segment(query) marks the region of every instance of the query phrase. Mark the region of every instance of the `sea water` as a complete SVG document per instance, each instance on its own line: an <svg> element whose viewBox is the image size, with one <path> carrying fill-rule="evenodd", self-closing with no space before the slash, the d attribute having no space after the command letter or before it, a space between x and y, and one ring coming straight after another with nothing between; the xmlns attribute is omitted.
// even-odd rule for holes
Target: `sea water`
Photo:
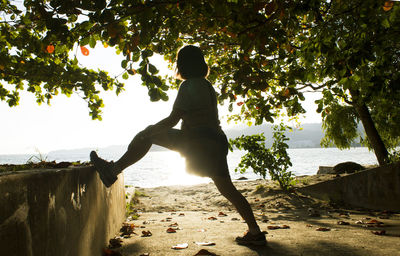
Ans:
<svg viewBox="0 0 400 256"><path fill-rule="evenodd" d="M190 185L210 182L210 178L203 178L187 174L185 170L185 162L179 153L171 151L151 151L137 163L129 167L123 172L125 184L140 187L152 187L174 185ZM288 152L293 166L288 169L297 176L304 175L312 175L317 173L319 166L333 166L340 162L351 161L364 165L369 165L378 164L375 155L366 148L359 147L346 150L340 150L336 148L303 148L289 149ZM40 155L0 155L0 164L23 164L30 160L35 161L41 160L61 162L62 161L68 161L72 162L79 161L84 162L89 161L89 155L90 149L73 151L61 151L39 156ZM241 157L246 153L242 151L236 150L228 153L228 162L232 179L237 179L241 177L245 177L249 179L258 179L262 177L249 170L242 174L235 172L235 167L239 164ZM104 158L110 160L116 160L125 152L120 148L116 149L110 148L108 149L99 150L99 155Z"/></svg>

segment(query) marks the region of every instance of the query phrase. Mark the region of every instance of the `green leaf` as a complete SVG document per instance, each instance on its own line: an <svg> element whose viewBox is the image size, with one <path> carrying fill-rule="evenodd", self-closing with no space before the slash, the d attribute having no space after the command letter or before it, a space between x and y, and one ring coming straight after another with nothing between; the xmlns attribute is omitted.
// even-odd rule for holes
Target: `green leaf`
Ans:
<svg viewBox="0 0 400 256"><path fill-rule="evenodd" d="M121 63L121 67L125 69L127 68L128 61L126 60L122 60Z"/></svg>
<svg viewBox="0 0 400 256"><path fill-rule="evenodd" d="M83 38L80 40L80 46L84 46L88 44L89 44L90 38L90 36L87 36Z"/></svg>
<svg viewBox="0 0 400 256"><path fill-rule="evenodd" d="M151 74L157 74L158 73L158 69L153 65L150 63L148 65L148 69Z"/></svg>
<svg viewBox="0 0 400 256"><path fill-rule="evenodd" d="M381 25L385 28L389 28L390 26L389 20L387 19L383 19Z"/></svg>
<svg viewBox="0 0 400 256"><path fill-rule="evenodd" d="M94 37L92 36L91 36L89 41L89 45L91 48L95 48L96 44L96 41Z"/></svg>

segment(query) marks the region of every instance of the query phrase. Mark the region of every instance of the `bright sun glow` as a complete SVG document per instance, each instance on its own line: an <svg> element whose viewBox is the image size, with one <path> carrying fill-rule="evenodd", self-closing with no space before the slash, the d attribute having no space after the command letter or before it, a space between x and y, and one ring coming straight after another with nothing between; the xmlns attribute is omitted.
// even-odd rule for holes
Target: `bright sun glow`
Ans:
<svg viewBox="0 0 400 256"><path fill-rule="evenodd" d="M144 158L140 160L140 163L132 165L124 171L125 184L140 184L140 187L152 187L174 185L191 185L210 182L212 179L199 177L186 173L185 159L178 153L173 151L154 151L150 154L147 154Z"/></svg>
<svg viewBox="0 0 400 256"><path fill-rule="evenodd" d="M179 153L171 152L173 154L169 154L167 155L171 156L167 161L166 165L168 166L168 169L172 171L170 177L167 182L171 184L172 185L192 185L206 182L211 180L208 178L203 178L198 176L192 175L187 173L186 168L185 159L178 154Z"/></svg>

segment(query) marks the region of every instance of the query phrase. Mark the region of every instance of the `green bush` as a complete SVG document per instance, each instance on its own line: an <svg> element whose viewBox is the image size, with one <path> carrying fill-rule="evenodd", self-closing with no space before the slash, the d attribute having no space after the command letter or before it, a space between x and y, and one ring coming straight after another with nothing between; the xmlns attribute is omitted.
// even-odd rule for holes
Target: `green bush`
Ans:
<svg viewBox="0 0 400 256"><path fill-rule="evenodd" d="M230 139L230 150L233 151L233 146L238 149L247 151L247 153L241 157L241 161L235 169L236 172L244 173L250 166L253 169L254 173L261 175L265 179L268 170L268 172L272 180L277 181L282 189L289 190L292 186L294 178L292 172L288 171L288 168L293 165L287 152L288 145L286 144L287 138L284 133L288 127L285 125L282 124L273 126L273 135L274 141L270 149L265 147L265 138L264 134L258 134L247 136L243 135L234 139Z"/></svg>

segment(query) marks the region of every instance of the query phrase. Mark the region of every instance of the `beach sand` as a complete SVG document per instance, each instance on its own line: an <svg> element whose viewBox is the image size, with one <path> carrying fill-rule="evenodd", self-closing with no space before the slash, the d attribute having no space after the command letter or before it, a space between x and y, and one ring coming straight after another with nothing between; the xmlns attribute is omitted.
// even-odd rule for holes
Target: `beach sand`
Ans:
<svg viewBox="0 0 400 256"><path fill-rule="evenodd" d="M106 255L161 255L241 255L245 256L260 255L382 255L400 255L400 214L383 211L372 211L339 207L293 192L283 192L276 183L269 180L257 180L253 181L234 181L235 185L250 202L261 229L267 232L266 237L268 242L266 246L249 247L237 245L234 241L235 237L243 234L247 227L233 206L219 194L213 183L190 186L179 186L148 188L135 188L134 208L139 216L135 221L129 216L125 228L134 226L129 238L118 238L112 241L115 245L120 241L121 247L106 251ZM298 177L297 187L304 186L334 178L333 174ZM188 244L186 249L171 249L177 244ZM127 189L129 197L133 194L133 187ZM197 254L201 251L207 250L211 254ZM176 229L172 234L167 232L168 228ZM203 245L198 242L206 242L214 245ZM148 232L149 230L152 236L142 236Z"/></svg>

